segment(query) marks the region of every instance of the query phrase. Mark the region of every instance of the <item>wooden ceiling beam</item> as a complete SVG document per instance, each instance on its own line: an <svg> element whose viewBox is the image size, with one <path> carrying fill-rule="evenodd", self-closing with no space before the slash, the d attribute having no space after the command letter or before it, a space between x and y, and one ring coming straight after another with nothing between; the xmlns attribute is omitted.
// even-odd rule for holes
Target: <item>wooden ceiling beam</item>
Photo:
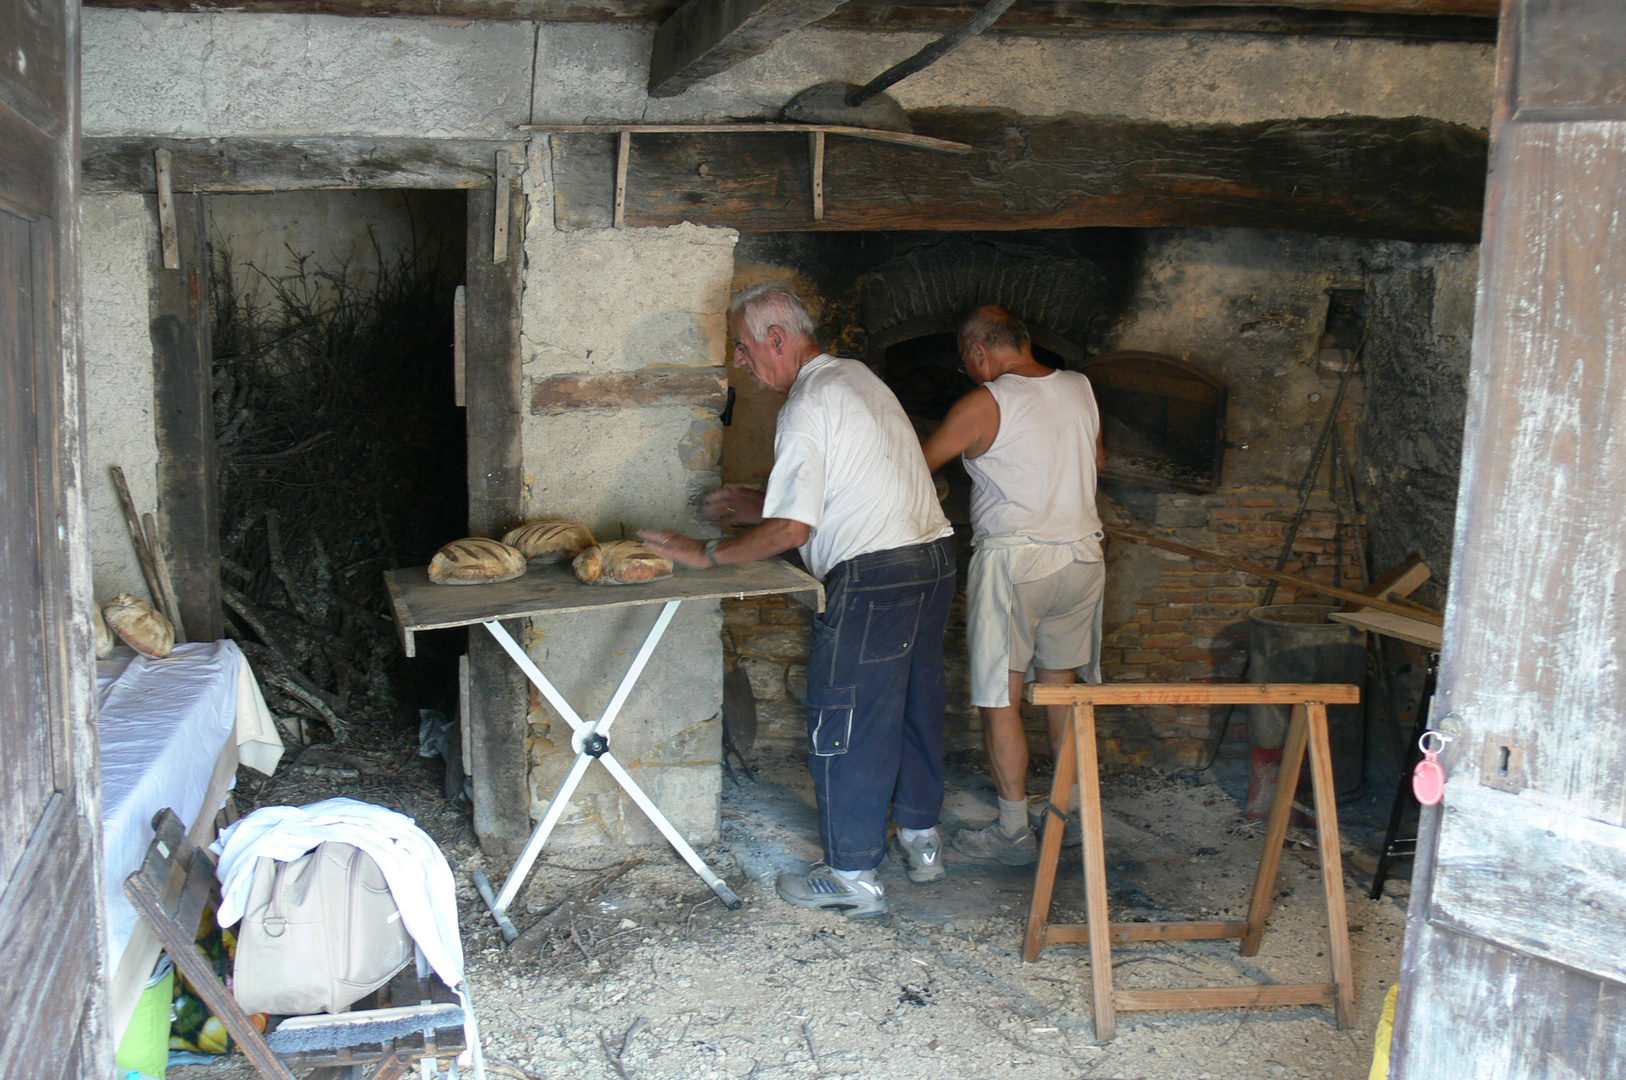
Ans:
<svg viewBox="0 0 1626 1080"><path fill-rule="evenodd" d="M820 20L839 7L843 0L688 0L660 25L653 41L648 89L652 97L673 97L698 82L766 50L778 38Z"/></svg>
<svg viewBox="0 0 1626 1080"><path fill-rule="evenodd" d="M999 20L996 31L1036 35L1081 35L1119 33L1223 32L1384 38L1417 41L1495 41L1496 0L1338 0L1292 3L1264 0L1191 4L1150 0L1122 3L1111 0L1018 0ZM86 7L185 12L220 11L382 17L392 16L574 22L643 23L670 21L679 8L676 0L86 0ZM974 0L847 0L816 21L821 28L887 31L944 31L964 22L980 5Z"/></svg>

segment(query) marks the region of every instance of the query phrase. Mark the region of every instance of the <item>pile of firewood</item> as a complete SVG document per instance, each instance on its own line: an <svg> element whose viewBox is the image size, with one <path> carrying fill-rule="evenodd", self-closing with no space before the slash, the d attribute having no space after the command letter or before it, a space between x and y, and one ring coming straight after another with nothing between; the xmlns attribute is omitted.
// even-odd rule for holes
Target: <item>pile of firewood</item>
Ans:
<svg viewBox="0 0 1626 1080"><path fill-rule="evenodd" d="M212 280L214 301L215 409L220 484L222 581L228 633L239 641L260 675L268 702L295 739L310 743L327 727L333 741L345 741L354 722L405 717L422 696L402 660L387 612L381 575L385 569L426 562L444 536L460 534L466 515L463 420L451 397L452 290L461 271L433 252L418 250L362 270L317 268L300 258L291 275L273 279L219 252ZM245 297L238 284L256 277L264 286Z"/></svg>

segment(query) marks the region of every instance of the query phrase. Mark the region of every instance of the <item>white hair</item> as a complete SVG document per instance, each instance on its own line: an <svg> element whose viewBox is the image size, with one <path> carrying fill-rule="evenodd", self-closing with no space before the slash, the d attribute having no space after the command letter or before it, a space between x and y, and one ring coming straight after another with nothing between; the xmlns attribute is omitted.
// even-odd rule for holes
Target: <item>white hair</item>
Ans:
<svg viewBox="0 0 1626 1080"><path fill-rule="evenodd" d="M763 340L772 326L779 326L792 338L800 338L810 343L816 343L816 330L812 316L803 301L792 291L782 286L770 283L762 283L744 290L733 298L730 309L731 318L739 319L752 339Z"/></svg>

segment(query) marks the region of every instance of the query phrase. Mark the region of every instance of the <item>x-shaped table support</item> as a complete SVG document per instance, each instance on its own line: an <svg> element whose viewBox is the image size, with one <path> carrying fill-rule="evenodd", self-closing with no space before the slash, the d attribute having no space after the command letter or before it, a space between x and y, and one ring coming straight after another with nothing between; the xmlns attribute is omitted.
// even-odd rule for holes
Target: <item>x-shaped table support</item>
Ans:
<svg viewBox="0 0 1626 1080"><path fill-rule="evenodd" d="M481 622L544 697L573 728L572 747L578 756L490 908L500 925L506 922L506 911L515 900L529 872L593 760L598 760L682 857L730 909L738 909L742 902L729 886L711 870L609 750L608 732L672 619L682 600L667 601L599 720L586 722L557 690L520 645L496 619Z"/></svg>

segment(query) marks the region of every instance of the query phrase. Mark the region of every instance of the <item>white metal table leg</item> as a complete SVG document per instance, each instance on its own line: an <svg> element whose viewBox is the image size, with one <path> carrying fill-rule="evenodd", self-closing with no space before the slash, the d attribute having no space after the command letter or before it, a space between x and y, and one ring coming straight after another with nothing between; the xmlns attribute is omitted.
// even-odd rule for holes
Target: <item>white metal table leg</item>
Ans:
<svg viewBox="0 0 1626 1080"><path fill-rule="evenodd" d="M572 746L578 751L576 761L528 842L492 907L493 915L503 918L593 758L597 757L625 791L694 870L732 910L742 905L737 895L709 868L625 769L606 749L607 733L671 621L680 601L668 600L599 720L586 722L560 694L526 652L496 619L482 623L538 690L573 728Z"/></svg>

